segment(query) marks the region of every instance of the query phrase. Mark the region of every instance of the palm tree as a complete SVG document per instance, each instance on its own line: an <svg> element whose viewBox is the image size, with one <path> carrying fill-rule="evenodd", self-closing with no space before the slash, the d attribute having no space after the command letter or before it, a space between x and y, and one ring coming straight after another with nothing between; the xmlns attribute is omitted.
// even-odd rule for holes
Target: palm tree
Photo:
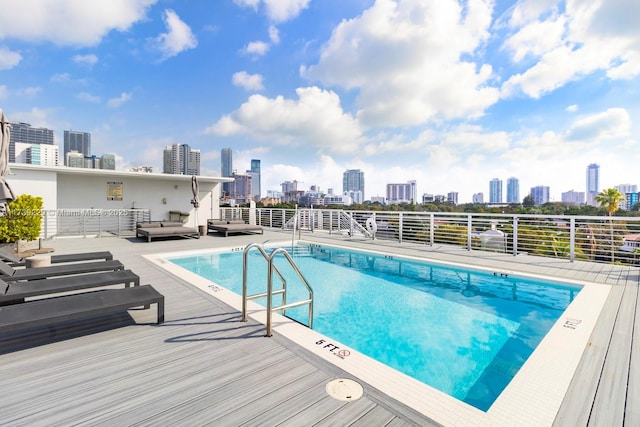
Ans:
<svg viewBox="0 0 640 427"><path fill-rule="evenodd" d="M594 200L603 208L608 212L609 216L611 239L611 262L614 263L614 236L612 216L618 208L620 203L625 200L624 195L614 188L609 188L602 191L596 195Z"/></svg>

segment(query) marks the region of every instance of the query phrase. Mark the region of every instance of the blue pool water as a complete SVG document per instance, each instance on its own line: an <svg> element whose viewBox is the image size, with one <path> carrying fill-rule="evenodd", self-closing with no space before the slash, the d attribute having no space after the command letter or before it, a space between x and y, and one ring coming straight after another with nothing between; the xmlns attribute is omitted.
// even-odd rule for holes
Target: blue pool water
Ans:
<svg viewBox="0 0 640 427"><path fill-rule="evenodd" d="M547 282L432 264L385 255L375 255L326 246L311 245L293 252L296 264L314 289L314 330L471 405L486 411L506 386L580 290L580 286ZM200 256L172 257L170 261L238 294L242 293L242 251L208 253ZM266 291L266 260L255 250L249 253L249 295ZM295 274L282 257L276 257L276 264L288 282L288 302L306 298L306 291ZM287 316L307 324L307 310L305 306L287 311ZM280 304L279 297L274 297L274 305Z"/></svg>

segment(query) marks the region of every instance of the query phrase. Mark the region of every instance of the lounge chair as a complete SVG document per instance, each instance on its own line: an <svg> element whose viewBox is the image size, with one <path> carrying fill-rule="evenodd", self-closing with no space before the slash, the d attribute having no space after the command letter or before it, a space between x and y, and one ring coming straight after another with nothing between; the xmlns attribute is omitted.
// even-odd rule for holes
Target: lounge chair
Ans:
<svg viewBox="0 0 640 427"><path fill-rule="evenodd" d="M8 332L26 328L45 325L49 326L54 323L92 317L113 312L125 310L136 307L148 307L152 304L157 304L157 323L164 323L164 296L150 285L144 285L118 289L112 289L75 294L52 298L43 299L0 307L0 332Z"/></svg>
<svg viewBox="0 0 640 427"><path fill-rule="evenodd" d="M0 306L24 302L24 299L28 297L41 296L71 291L122 284L126 287L133 286L138 286L140 283L140 277L130 270L118 270L120 271L101 272L90 274L84 274L71 276L67 276L22 282L16 282L10 283L0 280Z"/></svg>
<svg viewBox="0 0 640 427"><path fill-rule="evenodd" d="M53 264L97 260L113 260L113 256L111 252L107 251L100 251L98 252L76 253L71 254L53 255L50 256L52 265ZM25 261L27 258L18 257L16 254L0 251L0 260L3 260L8 263L13 267L25 265Z"/></svg>
<svg viewBox="0 0 640 427"><path fill-rule="evenodd" d="M146 238L148 242L151 242L152 238L165 237L183 237L200 238L200 234L198 229L193 227L186 227L182 222L168 221L154 221L150 222L144 222L136 224L136 237L142 237Z"/></svg>
<svg viewBox="0 0 640 427"><path fill-rule="evenodd" d="M210 231L224 233L226 238L231 233L263 234L263 229L261 226L248 224L241 220L227 220L209 219L207 222L207 231L210 232Z"/></svg>
<svg viewBox="0 0 640 427"><path fill-rule="evenodd" d="M111 271L124 270L124 265L116 260L111 260L107 261L85 262L67 264L63 264L34 268L14 268L3 261L0 261L0 279L6 282L13 282L25 280L29 280L42 279L52 277L106 271Z"/></svg>

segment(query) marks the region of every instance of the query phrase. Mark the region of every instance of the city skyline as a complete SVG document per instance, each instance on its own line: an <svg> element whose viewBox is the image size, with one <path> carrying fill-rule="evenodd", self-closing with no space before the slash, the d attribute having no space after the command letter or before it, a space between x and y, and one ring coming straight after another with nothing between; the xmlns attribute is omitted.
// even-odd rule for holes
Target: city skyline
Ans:
<svg viewBox="0 0 640 427"><path fill-rule="evenodd" d="M459 193L459 203L470 202L473 194L483 192L487 201L489 179L518 177L522 199L530 187L549 186L551 201L560 201L563 191L585 191L584 165L599 163L601 188L638 183L636 166L640 160L639 137L640 35L636 30L634 2L496 1L322 0L230 0L211 2L140 0L105 2L99 15L71 0L7 2L0 17L0 105L10 121L20 121L55 130L55 143L61 147L64 129L81 129L92 134L92 152L115 153L118 170L143 165L161 171L164 147L183 143L201 150L202 175L220 176L221 148L234 149L234 170L250 170L251 159L261 159L262 196L286 180L338 189L343 171L357 168L367 175L367 199L385 195L387 183L417 182L417 195Z"/></svg>

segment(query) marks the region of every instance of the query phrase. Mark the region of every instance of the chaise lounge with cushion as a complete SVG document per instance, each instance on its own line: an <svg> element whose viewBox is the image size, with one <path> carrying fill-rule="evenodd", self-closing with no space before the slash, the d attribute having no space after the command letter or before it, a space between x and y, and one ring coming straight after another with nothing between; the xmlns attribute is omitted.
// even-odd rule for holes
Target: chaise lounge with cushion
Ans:
<svg viewBox="0 0 640 427"><path fill-rule="evenodd" d="M193 227L186 227L183 223L174 221L152 221L150 222L142 222L137 224L136 229L136 237L142 237L146 238L148 242L151 242L152 238L165 237L184 237L199 238L200 236L198 229Z"/></svg>
<svg viewBox="0 0 640 427"><path fill-rule="evenodd" d="M111 252L107 251L99 251L97 252L93 252L77 253L57 255L51 255L50 260L51 264L69 263L83 261L113 260L113 256ZM21 257L16 254L4 251L0 251L0 260L2 260L14 267L26 265L26 258Z"/></svg>
<svg viewBox="0 0 640 427"><path fill-rule="evenodd" d="M0 332L9 332L21 329L46 325L50 327L55 323L92 317L142 306L148 308L152 304L157 304L157 324L164 323L164 296L150 285L143 285L116 289L110 289L43 299L4 306L0 308Z"/></svg>
<svg viewBox="0 0 640 427"><path fill-rule="evenodd" d="M58 264L49 266L34 268L15 268L5 262L0 260L0 280L7 282L12 282L45 279L50 277L65 276L106 271L113 271L124 270L124 265L120 262L115 260L88 262L82 262L70 264Z"/></svg>
<svg viewBox="0 0 640 427"><path fill-rule="evenodd" d="M225 238L231 233L263 234L263 228L258 225L253 225L245 223L242 219L236 220L229 220L209 219L207 222L207 232L217 232L224 233Z"/></svg>
<svg viewBox="0 0 640 427"><path fill-rule="evenodd" d="M59 277L40 280L34 280L23 282L16 282L8 283L0 279L0 306L24 302L25 298L32 297L38 297L46 295L87 289L122 284L126 287L133 286L139 286L140 282L140 277L130 270L120 270L118 271L110 271Z"/></svg>

